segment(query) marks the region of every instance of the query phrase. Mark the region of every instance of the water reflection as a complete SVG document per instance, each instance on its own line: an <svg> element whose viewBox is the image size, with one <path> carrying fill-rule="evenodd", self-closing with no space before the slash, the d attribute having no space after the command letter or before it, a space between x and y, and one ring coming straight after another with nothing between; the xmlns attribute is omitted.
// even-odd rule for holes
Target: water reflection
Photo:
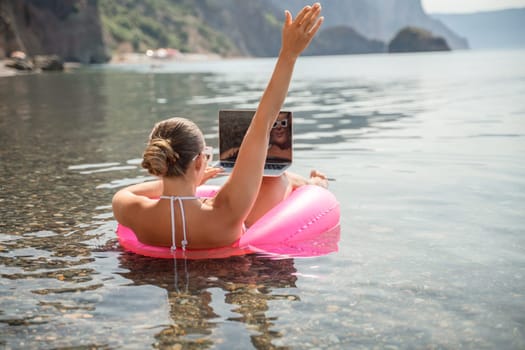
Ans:
<svg viewBox="0 0 525 350"><path fill-rule="evenodd" d="M280 337L279 332L273 328L276 318L267 315L269 301L284 300L291 302L299 300L298 296L290 293L290 288L294 288L297 279L293 259L271 260L252 255L216 260L169 260L151 259L131 254L122 254L119 258L120 266L128 271L120 274L127 279L131 280L135 286L152 285L165 289L167 292L170 310L169 314L173 322L155 336L159 347L172 346L180 343L186 348L208 348L223 341L224 333L215 329L225 327L225 323L232 322L245 324L248 330L249 340L252 346L257 349L273 348L272 341ZM237 329L236 341L240 344L245 343ZM227 309L214 310L215 305L220 309L223 302L227 305ZM275 289L286 289L285 294L275 293Z"/></svg>
<svg viewBox="0 0 525 350"><path fill-rule="evenodd" d="M286 101L285 109L294 111L294 149L298 151L305 150L313 150L334 149L334 144L348 151L349 145L359 142L359 139L377 137L386 130L402 128L404 122L424 110L421 100L422 96L415 94L407 96L406 91L421 91L419 80L403 80L359 82L349 81L319 79L314 81L308 75L295 78ZM242 109L256 108L260 95L266 83L266 77L258 79L226 79L221 75L212 75L205 80L213 94L193 96L188 103L195 106L212 106L216 105Z"/></svg>

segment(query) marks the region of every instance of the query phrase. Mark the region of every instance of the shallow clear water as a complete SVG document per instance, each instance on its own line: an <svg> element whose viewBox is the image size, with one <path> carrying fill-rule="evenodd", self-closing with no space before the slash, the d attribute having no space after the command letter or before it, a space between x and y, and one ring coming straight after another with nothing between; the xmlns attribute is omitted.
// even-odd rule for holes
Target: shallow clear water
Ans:
<svg viewBox="0 0 525 350"><path fill-rule="evenodd" d="M52 348L90 346L97 348L133 348L166 347L231 349L312 348L430 348L521 349L525 347L525 62L525 51L493 52L477 51L429 54L304 57L299 62L286 106L295 115L295 171L304 175L314 167L337 179L329 185L342 204L340 251L322 257L273 260L256 256L206 261L177 261L148 259L123 252L116 241L110 205L112 194L120 187L147 179L137 164L152 123L172 115L190 116L204 130L209 144L217 145L217 111L221 108L254 108L274 62L263 59L125 66L100 66L68 73L19 76L0 79L0 346L7 348Z"/></svg>

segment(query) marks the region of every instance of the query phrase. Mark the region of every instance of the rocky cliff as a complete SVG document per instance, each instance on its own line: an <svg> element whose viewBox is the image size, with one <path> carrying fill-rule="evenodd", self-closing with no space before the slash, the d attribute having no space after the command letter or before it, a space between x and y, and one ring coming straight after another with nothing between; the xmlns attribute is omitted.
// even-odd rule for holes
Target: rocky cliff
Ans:
<svg viewBox="0 0 525 350"><path fill-rule="evenodd" d="M128 42L127 49L142 52L149 48L162 47L174 47L183 52L207 53L212 52L227 56L241 55L246 56L277 56L280 46L280 34L284 12L270 0L247 1L243 0L180 0L169 2L154 2L150 0L143 0L140 5L121 0L101 1L100 6L107 42L113 49L120 47L126 51L126 46L121 44ZM318 39L305 54L342 54L384 52L385 48L384 43L369 39L347 26L339 26L320 31Z"/></svg>
<svg viewBox="0 0 525 350"><path fill-rule="evenodd" d="M468 42L437 20L427 15L422 8L421 0L330 0L322 2L324 15L326 19L324 26L326 28L337 26L349 26L367 38L388 42L403 28L410 26L417 27L430 31L434 35L444 37L453 49L463 49L468 48ZM283 10L288 7L295 12L310 2L303 0L266 0Z"/></svg>
<svg viewBox="0 0 525 350"><path fill-rule="evenodd" d="M14 51L20 50L31 56L40 55L59 55L65 60L86 63L97 63L107 61L109 57L106 52L101 29L98 12L98 4L97 0L4 0L0 0L0 57L4 57Z"/></svg>
<svg viewBox="0 0 525 350"><path fill-rule="evenodd" d="M295 13L309 1L301 0L260 0L256 1L236 0L99 0L0 0L0 56L19 50L23 51L32 56L39 54L57 54L67 61L90 63L104 62L108 59L107 50L116 51L120 50L140 52L161 47L172 47L182 52L205 53L215 53L225 56L241 55L250 56L276 56L280 46L280 33L285 7ZM425 15L419 0L331 0L322 2L326 21L320 33L306 54L342 54L384 52L386 44L402 27L411 26L423 28L445 38L452 48L464 48L468 44L437 21Z"/></svg>
<svg viewBox="0 0 525 350"><path fill-rule="evenodd" d="M280 48L280 38L282 19L276 8L272 6L267 6L264 1L228 0L196 0L195 3L199 16L206 25L211 27L216 32L221 33L229 38L242 55L246 55L263 57L266 56L276 56Z"/></svg>

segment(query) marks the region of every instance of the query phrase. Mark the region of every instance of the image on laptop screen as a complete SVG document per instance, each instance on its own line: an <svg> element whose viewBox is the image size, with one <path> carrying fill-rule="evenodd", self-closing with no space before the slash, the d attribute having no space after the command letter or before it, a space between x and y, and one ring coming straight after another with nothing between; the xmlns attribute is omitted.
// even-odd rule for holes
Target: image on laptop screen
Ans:
<svg viewBox="0 0 525 350"><path fill-rule="evenodd" d="M224 168L225 172L231 172L235 163L239 149L245 134L255 113L255 110L219 110L219 150L220 162L214 166L220 166ZM264 176L277 176L283 173L292 163L293 155L292 124L292 112L281 111L276 121L272 127L265 166Z"/></svg>

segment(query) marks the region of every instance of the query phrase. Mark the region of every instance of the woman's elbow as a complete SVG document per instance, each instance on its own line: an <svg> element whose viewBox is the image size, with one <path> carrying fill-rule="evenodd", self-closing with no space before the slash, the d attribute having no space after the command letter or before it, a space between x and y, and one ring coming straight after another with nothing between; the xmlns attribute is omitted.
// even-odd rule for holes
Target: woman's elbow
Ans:
<svg viewBox="0 0 525 350"><path fill-rule="evenodd" d="M114 218L120 223L122 223L123 217L123 204L124 200L123 199L124 195L123 190L121 190L114 194L114 195L112 199L112 209Z"/></svg>

